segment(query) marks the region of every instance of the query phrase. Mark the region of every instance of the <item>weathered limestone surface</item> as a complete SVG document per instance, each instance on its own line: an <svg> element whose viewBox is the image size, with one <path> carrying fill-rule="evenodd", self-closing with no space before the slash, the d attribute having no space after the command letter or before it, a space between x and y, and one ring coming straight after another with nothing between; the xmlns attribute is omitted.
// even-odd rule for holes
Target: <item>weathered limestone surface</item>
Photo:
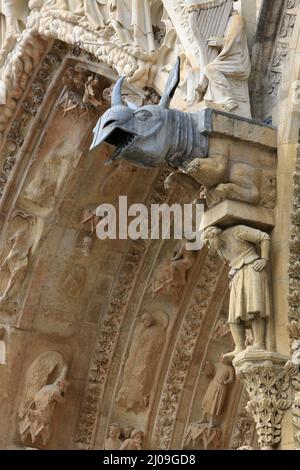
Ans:
<svg viewBox="0 0 300 470"><path fill-rule="evenodd" d="M0 95L0 424L0 449L218 449L258 447L263 448L299 448L299 216L298 107L293 82L298 79L300 6L298 1L274 2L264 0L251 58L253 66L250 88L253 120L250 116L248 85L250 66L246 35L250 47L255 8L238 1L239 13L232 12L232 0L200 2L195 6L183 0L140 0L85 2L78 0L31 0L18 9L9 5L1 10ZM222 260L206 248L188 255L185 244L174 240L98 240L95 233L95 209L101 202L117 205L119 195L128 195L128 204L188 203L196 198L206 205L204 227L226 233L241 226L249 234L235 241L224 239ZM93 130L102 115L101 127L114 108L130 115L143 108L144 129L149 130L148 119L157 119L160 133L150 136L158 145L150 149L155 168L143 170L115 157L110 167L103 164L113 156L113 148L107 141L89 151L93 140ZM268 301L268 315L246 319L241 350L226 356L237 345L226 322L234 301L242 316L246 315L236 297L244 286L247 300L261 306ZM120 152L126 160L139 159L146 140L143 134L131 155ZM255 279L258 288L254 294L246 279ZM232 260L237 251L244 256L241 265ZM119 77L125 75L122 99ZM259 120L272 121L273 127Z"/></svg>

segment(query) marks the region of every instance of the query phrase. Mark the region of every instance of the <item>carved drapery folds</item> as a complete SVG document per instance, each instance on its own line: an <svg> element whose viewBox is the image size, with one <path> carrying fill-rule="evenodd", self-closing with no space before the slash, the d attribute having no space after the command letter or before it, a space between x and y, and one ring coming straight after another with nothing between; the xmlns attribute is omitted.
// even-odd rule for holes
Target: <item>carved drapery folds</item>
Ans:
<svg viewBox="0 0 300 470"><path fill-rule="evenodd" d="M94 2L76 0L51 2L29 2L30 14L26 1L22 12L3 12L8 28L0 54L0 100L7 120L12 116L16 108L16 101L22 94L33 70L40 60L44 52L53 39L58 39L74 47L79 56L81 50L117 71L118 75L126 75L129 82L141 87L155 85L160 92L166 77L166 71L169 67L169 60L174 63L176 55L180 52L185 64L184 69L188 91L187 96L184 85L180 89L181 96L189 102L191 93L195 102L203 98L203 93L198 94L197 89L207 91L205 98L214 107L220 107L246 117L250 117L247 79L249 66L247 45L243 43L240 36L245 37L245 26L243 18L239 15L229 16L233 0L222 2L211 1L208 9L211 15L210 23L215 24L217 30L211 35L218 38L215 44L204 27L206 21L200 21L201 37L192 34L189 25L190 16L196 17L196 23L205 10L189 12L189 5L180 0L171 6L168 0L149 2L149 0L98 0ZM188 33L189 41L182 46L177 44L176 24L182 22L181 15L185 17L183 30ZM163 24L168 24L166 32L158 40L155 31L164 31ZM203 80L195 70L202 71L206 70ZM170 18L163 15L164 5ZM189 52L192 44L193 58ZM202 46L208 42L204 52ZM183 39L179 31L179 40ZM238 68L241 74L236 76ZM226 14L223 10L226 3ZM21 20L22 28L18 27ZM231 72L235 68L235 75Z"/></svg>
<svg viewBox="0 0 300 470"><path fill-rule="evenodd" d="M56 404L65 404L65 393L69 384L66 379L68 371L68 366L60 353L52 351L41 354L31 365L26 376L25 385L19 413L19 430L22 442L26 442L30 440L32 444L36 443L45 445L49 442L52 432L52 422Z"/></svg>

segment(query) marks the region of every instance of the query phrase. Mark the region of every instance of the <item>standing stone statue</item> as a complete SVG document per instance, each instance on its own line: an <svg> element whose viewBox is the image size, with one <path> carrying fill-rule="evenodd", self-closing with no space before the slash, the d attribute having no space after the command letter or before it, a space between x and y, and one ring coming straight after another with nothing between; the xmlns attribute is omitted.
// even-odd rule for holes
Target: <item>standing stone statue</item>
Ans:
<svg viewBox="0 0 300 470"><path fill-rule="evenodd" d="M214 425L214 418L219 416L223 413L224 409L225 400L226 398L228 385L234 381L235 375L233 367L222 357L220 362L215 365L215 374L210 384L209 385L202 402L203 419L205 422L209 422L211 427L215 426Z"/></svg>
<svg viewBox="0 0 300 470"><path fill-rule="evenodd" d="M148 407L154 379L155 375L165 342L166 335L166 331L168 324L168 316L163 312L154 312L153 314L147 313L144 314L135 329L129 354L126 362L124 368L123 382L117 396L117 400L118 404L128 410L133 410L138 411L146 409Z"/></svg>
<svg viewBox="0 0 300 470"><path fill-rule="evenodd" d="M231 269L229 275L231 279L230 294L229 316L228 320L235 345L235 350L223 357L232 358L245 349L246 327L251 326L254 339L252 349L265 350L266 320L271 316L271 306L268 273L266 269L269 258L270 238L267 233L246 226L240 225L228 229L224 231L216 227L210 227L205 230L203 236L204 242L210 250L217 252L222 259L229 264ZM260 255L256 249L256 245L260 245Z"/></svg>
<svg viewBox="0 0 300 470"><path fill-rule="evenodd" d="M118 37L121 44L128 44L132 41L132 37L130 32L131 28L131 4L130 0L109 0L108 3L110 17L111 23Z"/></svg>
<svg viewBox="0 0 300 470"><path fill-rule="evenodd" d="M0 299L0 303L3 303L7 301L14 287L16 289L22 280L26 272L29 260L29 252L33 243L28 235L28 230L24 229L19 229L16 233L9 241L12 245L11 249L0 267L0 271L8 271L10 276L8 282L4 291Z"/></svg>
<svg viewBox="0 0 300 470"><path fill-rule="evenodd" d="M239 107L243 116L251 117L248 87L248 81L251 70L251 65L247 41L246 24L246 20L237 11L233 9L223 38L214 37L210 37L207 42L210 47L218 48L220 51L219 55L209 64L205 67L205 74L208 79L208 88L203 100L220 106L230 112Z"/></svg>

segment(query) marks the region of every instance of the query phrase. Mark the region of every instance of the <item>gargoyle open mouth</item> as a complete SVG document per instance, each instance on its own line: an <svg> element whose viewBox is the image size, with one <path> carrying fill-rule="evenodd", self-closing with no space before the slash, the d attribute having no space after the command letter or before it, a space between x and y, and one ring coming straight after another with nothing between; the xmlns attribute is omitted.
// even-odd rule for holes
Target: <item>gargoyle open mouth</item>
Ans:
<svg viewBox="0 0 300 470"><path fill-rule="evenodd" d="M123 130L119 128L117 128L113 130L113 132L106 138L106 142L112 145L116 146L116 149L109 159L108 163L109 163L113 161L121 154L131 146L135 139L135 136L131 133Z"/></svg>

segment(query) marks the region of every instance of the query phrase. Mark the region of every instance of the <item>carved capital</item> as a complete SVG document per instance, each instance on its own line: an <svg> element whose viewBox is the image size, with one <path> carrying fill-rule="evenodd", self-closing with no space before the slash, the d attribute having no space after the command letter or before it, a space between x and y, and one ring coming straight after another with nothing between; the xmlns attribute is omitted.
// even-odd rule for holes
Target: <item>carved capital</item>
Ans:
<svg viewBox="0 0 300 470"><path fill-rule="evenodd" d="M275 353L263 351L251 351L247 350L237 356L233 362L237 376L244 385L249 397L246 409L253 417L256 424L256 429L258 437L258 441L261 448L266 450L271 449L279 443L281 439L282 418L284 411L292 406L292 402L290 398L289 392L291 380L295 373L295 368L288 362L286 357Z"/></svg>

